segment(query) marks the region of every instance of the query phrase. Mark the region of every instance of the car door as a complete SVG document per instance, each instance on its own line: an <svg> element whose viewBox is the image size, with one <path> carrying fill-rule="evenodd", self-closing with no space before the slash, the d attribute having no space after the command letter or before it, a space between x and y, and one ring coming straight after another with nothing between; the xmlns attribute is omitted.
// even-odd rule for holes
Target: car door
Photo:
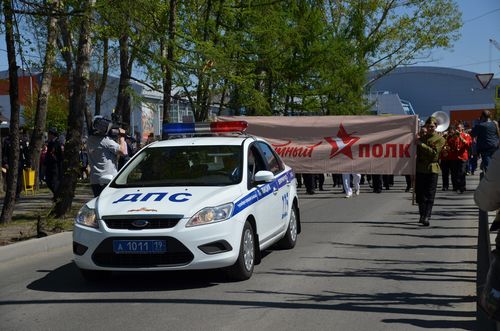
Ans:
<svg viewBox="0 0 500 331"><path fill-rule="evenodd" d="M257 225L257 229L259 236L259 240L261 244L272 238L276 230L276 225L273 220L278 216L281 207L277 203L275 187L274 181L270 183L265 183L255 184L254 179L255 174L262 170L268 170L268 168L262 153L256 143L257 142L253 142L248 149L246 166L247 170L247 182L249 193L250 195L254 194L258 195L256 201L253 206L252 213L255 217Z"/></svg>
<svg viewBox="0 0 500 331"><path fill-rule="evenodd" d="M290 194L291 183L285 171L285 168L283 163L268 144L260 140L257 144L265 162L267 170L272 172L275 176L273 184L272 202L269 202L277 209L274 209L269 220L272 228L271 234L274 235L286 229L287 224L289 217L291 199Z"/></svg>

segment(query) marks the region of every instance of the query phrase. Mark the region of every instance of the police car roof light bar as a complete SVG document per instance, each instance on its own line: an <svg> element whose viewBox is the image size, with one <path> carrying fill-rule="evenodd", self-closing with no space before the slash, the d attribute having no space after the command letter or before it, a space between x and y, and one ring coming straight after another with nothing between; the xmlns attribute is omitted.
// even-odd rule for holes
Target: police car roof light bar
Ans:
<svg viewBox="0 0 500 331"><path fill-rule="evenodd" d="M191 134L204 133L224 133L244 132L248 126L248 123L245 121L232 121L228 122L222 122L200 123L170 123L163 125L163 132L169 135Z"/></svg>
<svg viewBox="0 0 500 331"><path fill-rule="evenodd" d="M210 123L211 132L243 132L247 129L248 125L249 124L245 121L230 121L226 122L214 122Z"/></svg>

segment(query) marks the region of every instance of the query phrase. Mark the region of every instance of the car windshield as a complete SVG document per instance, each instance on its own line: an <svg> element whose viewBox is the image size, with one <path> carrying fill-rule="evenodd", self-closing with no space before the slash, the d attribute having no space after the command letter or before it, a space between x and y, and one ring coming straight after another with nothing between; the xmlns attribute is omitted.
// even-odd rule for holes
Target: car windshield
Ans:
<svg viewBox="0 0 500 331"><path fill-rule="evenodd" d="M186 146L164 147L152 147L142 150L120 173L114 180L111 186L116 188L127 187L183 186L222 186L235 184L241 182L242 176L242 146L226 145L216 146Z"/></svg>

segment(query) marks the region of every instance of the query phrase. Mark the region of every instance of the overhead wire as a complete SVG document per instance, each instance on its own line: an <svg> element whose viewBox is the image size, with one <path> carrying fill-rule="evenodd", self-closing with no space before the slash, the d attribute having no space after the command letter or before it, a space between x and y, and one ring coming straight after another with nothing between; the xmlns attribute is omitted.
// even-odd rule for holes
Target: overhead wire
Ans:
<svg viewBox="0 0 500 331"><path fill-rule="evenodd" d="M500 8L496 8L498 9L494 9L482 14L470 19L464 21L463 24L468 23L481 18L485 16L489 15L495 12L500 11Z"/></svg>

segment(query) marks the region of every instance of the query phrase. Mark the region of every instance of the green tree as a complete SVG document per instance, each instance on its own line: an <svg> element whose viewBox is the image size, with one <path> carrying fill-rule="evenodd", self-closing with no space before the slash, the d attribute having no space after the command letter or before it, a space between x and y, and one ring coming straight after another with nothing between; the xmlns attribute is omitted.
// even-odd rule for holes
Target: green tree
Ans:
<svg viewBox="0 0 500 331"><path fill-rule="evenodd" d="M5 36L9 69L9 96L11 109L10 124L10 143L7 179L7 188L0 218L0 223L7 223L11 221L12 216L15 204L16 191L18 178L19 160L20 147L19 142L19 121L20 111L18 81L18 69L16 59L16 49L14 27L14 9L10 0L3 0L2 5L5 28Z"/></svg>
<svg viewBox="0 0 500 331"><path fill-rule="evenodd" d="M459 29L462 25L461 14L455 0L431 0L427 1L415 0L370 0L368 1L329 1L330 14L330 23L340 36L352 41L357 50L357 61L366 61L367 70L379 70L378 78L388 73L398 66L405 65L412 65L424 61L429 58L431 51L437 48L450 48L459 36Z"/></svg>
<svg viewBox="0 0 500 331"><path fill-rule="evenodd" d="M95 0L87 0L82 3L81 9L84 14L80 21L79 35L77 53L72 80L72 90L70 96L70 103L68 119L68 127L66 137L66 142L64 148L63 176L62 183L55 194L56 202L52 214L57 217L62 217L70 210L72 203L76 186L77 179L80 172L79 152L82 141L83 126L85 114L88 88L90 75L89 71L90 65L92 18L94 8Z"/></svg>
<svg viewBox="0 0 500 331"><path fill-rule="evenodd" d="M43 145L43 133L45 128L49 103L53 73L56 59L57 17L54 13L59 8L59 0L54 0L47 2L49 14L46 18L46 26L47 34L45 52L42 68L40 87L38 92L33 124L31 127L33 128L27 157L30 163L31 168L35 170L36 178L38 177L41 150ZM35 180L36 189L38 187L39 180Z"/></svg>
<svg viewBox="0 0 500 331"><path fill-rule="evenodd" d="M60 132L65 132L67 127L68 112L69 106L69 99L62 93L52 90L52 93L49 95L47 109L46 123L42 130L45 131L52 127L56 128ZM23 116L25 123L25 127L32 128L35 122L36 101L33 97L33 101L26 103L23 109ZM38 96L38 90L35 91L35 96Z"/></svg>

